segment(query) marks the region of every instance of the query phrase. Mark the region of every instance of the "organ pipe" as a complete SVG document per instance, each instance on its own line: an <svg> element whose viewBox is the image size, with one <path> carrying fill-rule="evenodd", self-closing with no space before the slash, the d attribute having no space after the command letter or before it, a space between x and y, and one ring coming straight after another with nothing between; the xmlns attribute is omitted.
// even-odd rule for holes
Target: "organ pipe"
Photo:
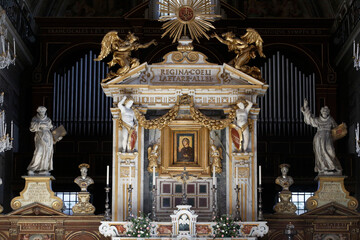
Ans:
<svg viewBox="0 0 360 240"><path fill-rule="evenodd" d="M105 78L108 70L104 63L92 61L97 56L91 51L79 59L71 66L63 71L54 72L53 117L55 127L63 124L69 133L75 135L81 135L86 136L91 135L95 136L100 134L103 135L111 135L112 120L109 112L112 102L112 98L106 98L101 88L100 83L101 79Z"/></svg>
<svg viewBox="0 0 360 240"><path fill-rule="evenodd" d="M269 85L269 89L265 96L260 99L259 103L261 110L259 117L258 125L259 135L276 136L281 136L298 135L302 136L311 135L314 133L314 129L309 126L304 124L302 114L300 109L303 103L303 99L307 98L313 111L315 111L315 74L313 73L308 75L303 72L287 58L279 52L278 52L269 58L268 59L261 68L264 78Z"/></svg>

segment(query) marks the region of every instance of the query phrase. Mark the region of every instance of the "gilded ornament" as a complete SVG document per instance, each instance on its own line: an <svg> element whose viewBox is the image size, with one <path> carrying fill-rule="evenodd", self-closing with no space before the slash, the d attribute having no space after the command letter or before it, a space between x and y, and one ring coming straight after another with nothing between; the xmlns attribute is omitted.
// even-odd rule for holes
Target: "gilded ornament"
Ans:
<svg viewBox="0 0 360 240"><path fill-rule="evenodd" d="M212 160L212 168L213 170L215 166L215 172L217 173L221 173L222 171L222 166L221 162L222 158L222 149L221 147L217 147L214 145L214 141L212 139L212 144L210 146L210 157Z"/></svg>
<svg viewBox="0 0 360 240"><path fill-rule="evenodd" d="M186 1L180 0L166 0L159 2L160 8L160 13L162 13L162 17L161 15L158 21L165 22L162 27L165 31L162 35L163 38L166 34L170 34L170 38L173 38L173 43L177 40L183 35L187 35L187 32L189 32L192 39L195 39L199 42L198 38L203 37L209 38L206 32L210 30L216 28L210 23L221 17L220 15L213 14L215 5L211 4L211 1L207 0L190 0Z"/></svg>
<svg viewBox="0 0 360 240"><path fill-rule="evenodd" d="M195 122L199 123L203 126L211 130L218 130L223 129L230 125L232 123L236 116L236 106L233 106L228 115L226 119L216 120L218 119L212 119L208 117L202 113L192 105L190 107L190 112L191 116Z"/></svg>
<svg viewBox="0 0 360 240"><path fill-rule="evenodd" d="M154 144L153 146L148 148L148 156L149 164L147 169L151 174L153 171L153 166L154 168L154 165L157 170L159 165L158 162L158 161L160 154L160 144Z"/></svg>
<svg viewBox="0 0 360 240"><path fill-rule="evenodd" d="M259 80L264 81L261 75L261 72L259 68L254 66L252 67L246 65L250 60L256 58L256 51L260 57L266 57L263 53L263 41L261 37L256 30L252 29L253 28L248 28L246 34L240 37L240 39L235 37L235 34L231 32L224 33L220 36L224 37L222 38L215 33L210 36L216 38L222 43L228 46L228 50L233 52L237 55L230 63L237 69Z"/></svg>
<svg viewBox="0 0 360 240"><path fill-rule="evenodd" d="M98 57L94 61L100 61L107 57L111 53L113 53L113 57L111 61L107 63L110 68L118 65L120 68L115 72L111 71L108 73L106 78L101 81L105 82L115 77L119 76L123 76L131 70L139 66L140 64L139 59L131 57L131 52L137 50L141 48L148 48L151 44L157 45L156 41L153 40L145 44L138 43L139 38L134 35L133 33L129 32L125 40L121 39L116 31L111 31L106 34L103 39L101 43L101 51Z"/></svg>
<svg viewBox="0 0 360 240"><path fill-rule="evenodd" d="M137 120L140 126L144 127L146 129L161 129L169 125L172 121L176 119L181 105L190 105L190 115L193 120L198 123L202 126L207 128L211 130L219 130L225 128L231 124L234 120L236 116L237 106L233 106L228 115L226 119L222 119L220 120L216 119L212 119L208 117L202 113L197 109L194 106L192 97L186 94L185 94L178 97L178 100L174 106L164 115L158 118L150 120L147 120L143 114L137 108L133 107L134 113Z"/></svg>
<svg viewBox="0 0 360 240"><path fill-rule="evenodd" d="M73 206L72 210L75 216L76 215L90 215L94 214L95 210L95 207L89 202L90 198L90 193L86 192L79 192L78 195L78 203Z"/></svg>

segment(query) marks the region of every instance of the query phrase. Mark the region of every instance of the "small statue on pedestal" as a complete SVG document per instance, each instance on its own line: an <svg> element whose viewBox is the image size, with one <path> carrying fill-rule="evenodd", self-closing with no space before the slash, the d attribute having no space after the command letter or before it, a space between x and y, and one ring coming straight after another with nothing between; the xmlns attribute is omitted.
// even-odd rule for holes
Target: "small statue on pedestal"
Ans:
<svg viewBox="0 0 360 240"><path fill-rule="evenodd" d="M120 109L121 113L121 121L120 126L122 138L121 143L121 151L124 153L132 152L135 146L136 141L137 137L137 133L136 129L137 125L137 121L133 110L132 107L134 101L130 98L127 98L125 95L120 102L118 104L118 108Z"/></svg>
<svg viewBox="0 0 360 240"><path fill-rule="evenodd" d="M90 194L87 190L88 186L94 183L93 179L86 175L89 167L90 169L90 165L84 163L79 165L81 176L77 177L74 181L81 189L81 192L78 192L78 203L73 206L72 210L75 216L76 215L92 215L95 211L95 207L89 202L90 198Z"/></svg>
<svg viewBox="0 0 360 240"><path fill-rule="evenodd" d="M289 164L281 164L279 166L281 170L282 176L279 176L275 181L275 183L281 186L282 190L279 195L280 199L280 202L275 205L274 209L277 215L278 214L295 214L295 213L297 209L295 204L291 202L291 198L292 194L289 188L294 182L292 177L287 175L287 174L289 170L290 166Z"/></svg>
<svg viewBox="0 0 360 240"><path fill-rule="evenodd" d="M333 142L332 129L336 128L338 125L330 115L330 109L326 106L321 108L320 112L320 116L316 118L312 116L309 108L307 99L304 99L304 104L301 110L304 116L304 122L309 125L317 128L317 132L314 137L313 142L313 148L315 155L315 166L314 171L319 173L317 175L342 175L342 168L340 163L335 154L335 150ZM346 128L345 123L339 126L343 126Z"/></svg>

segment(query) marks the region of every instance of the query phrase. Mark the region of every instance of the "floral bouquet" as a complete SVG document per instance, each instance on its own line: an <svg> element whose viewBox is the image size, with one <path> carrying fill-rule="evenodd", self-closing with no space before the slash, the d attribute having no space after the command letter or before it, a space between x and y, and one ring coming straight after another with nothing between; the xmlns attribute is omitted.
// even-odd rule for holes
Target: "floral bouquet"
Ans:
<svg viewBox="0 0 360 240"><path fill-rule="evenodd" d="M232 218L226 215L223 215L223 216L216 218L216 225L213 226L214 232L214 237L221 238L230 237L234 237L238 236L239 228L240 230L240 225L236 224Z"/></svg>
<svg viewBox="0 0 360 240"><path fill-rule="evenodd" d="M139 237L146 238L150 237L150 218L143 213L142 214L141 212L139 217L135 217L131 219L131 224L128 231L126 233L127 236L135 237Z"/></svg>

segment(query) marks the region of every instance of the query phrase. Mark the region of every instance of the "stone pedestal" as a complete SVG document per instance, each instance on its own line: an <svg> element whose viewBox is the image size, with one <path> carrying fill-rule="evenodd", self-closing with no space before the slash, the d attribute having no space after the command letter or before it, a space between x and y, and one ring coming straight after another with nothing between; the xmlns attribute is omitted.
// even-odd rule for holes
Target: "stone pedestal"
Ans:
<svg viewBox="0 0 360 240"><path fill-rule="evenodd" d="M279 193L280 200L281 201L274 206L275 214L287 214L294 215L297 213L295 213L297 209L295 204L291 202L291 199L292 195L291 191L283 191Z"/></svg>
<svg viewBox="0 0 360 240"><path fill-rule="evenodd" d="M318 181L318 189L313 196L309 198L306 202L306 206L308 210L311 210L329 203L331 202L335 202L344 206L350 209L355 210L358 206L358 202L356 198L349 196L349 192L345 189L344 184L344 180L345 176L319 176L314 179Z"/></svg>
<svg viewBox="0 0 360 240"><path fill-rule="evenodd" d="M76 215L93 215L95 211L95 207L89 202L90 198L90 193L88 192L78 192L78 203L73 206L72 210L75 216Z"/></svg>
<svg viewBox="0 0 360 240"><path fill-rule="evenodd" d="M11 209L15 210L30 204L35 203L39 203L52 208L59 211L63 208L63 202L58 196L57 198L51 188L51 181L56 179L52 176L22 176L25 180L25 186L24 190L20 192L20 196L12 199L11 204Z"/></svg>

